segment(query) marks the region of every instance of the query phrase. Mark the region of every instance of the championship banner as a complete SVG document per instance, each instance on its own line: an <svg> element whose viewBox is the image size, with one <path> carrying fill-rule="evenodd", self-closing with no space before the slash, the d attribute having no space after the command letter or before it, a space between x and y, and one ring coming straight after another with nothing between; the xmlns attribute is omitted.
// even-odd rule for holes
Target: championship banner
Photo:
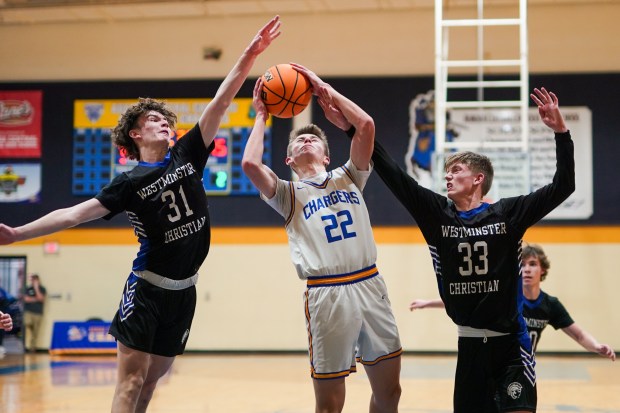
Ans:
<svg viewBox="0 0 620 413"><path fill-rule="evenodd" d="M40 201L41 185L41 164L37 163L26 163L22 164L0 164L0 203L36 203Z"/></svg>
<svg viewBox="0 0 620 413"><path fill-rule="evenodd" d="M0 91L0 158L41 158L41 143L42 135L41 131L42 117L42 91Z"/></svg>

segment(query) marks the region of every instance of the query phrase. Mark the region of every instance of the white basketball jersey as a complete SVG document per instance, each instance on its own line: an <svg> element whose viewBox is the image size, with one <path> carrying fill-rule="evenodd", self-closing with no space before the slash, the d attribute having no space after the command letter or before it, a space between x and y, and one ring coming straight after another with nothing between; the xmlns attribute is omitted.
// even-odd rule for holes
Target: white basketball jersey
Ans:
<svg viewBox="0 0 620 413"><path fill-rule="evenodd" d="M344 166L318 175L311 178L293 182L278 179L275 196L264 200L285 218L285 224L293 263L300 278L305 279L309 276L316 276L344 274L362 269L374 264L376 260L376 248L368 213L362 194L363 189L372 170L359 172L350 159Z"/></svg>

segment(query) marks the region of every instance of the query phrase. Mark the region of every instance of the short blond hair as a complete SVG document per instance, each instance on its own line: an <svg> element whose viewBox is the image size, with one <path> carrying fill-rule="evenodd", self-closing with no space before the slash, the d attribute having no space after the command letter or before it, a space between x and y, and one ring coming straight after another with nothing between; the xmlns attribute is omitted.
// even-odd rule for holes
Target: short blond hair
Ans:
<svg viewBox="0 0 620 413"><path fill-rule="evenodd" d="M329 147L327 137L325 133L321 128L314 124L309 124L296 129L290 132L289 137L289 142L287 148L287 156L291 156L291 148L292 144L297 137L301 135L307 134L311 134L317 136L321 140L324 145L325 155L329 157Z"/></svg>
<svg viewBox="0 0 620 413"><path fill-rule="evenodd" d="M491 160L487 156L469 151L465 151L452 154L445 159L444 170L447 172L450 167L458 163L461 163L465 165L474 173L482 173L484 176L482 187L482 196L486 195L489 191L491 187L494 175L494 171Z"/></svg>

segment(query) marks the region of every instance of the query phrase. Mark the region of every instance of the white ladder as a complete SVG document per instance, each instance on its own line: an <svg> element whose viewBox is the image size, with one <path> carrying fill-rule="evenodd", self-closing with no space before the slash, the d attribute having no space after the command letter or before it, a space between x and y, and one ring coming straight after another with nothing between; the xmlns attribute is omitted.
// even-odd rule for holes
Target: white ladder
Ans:
<svg viewBox="0 0 620 413"><path fill-rule="evenodd" d="M484 0L477 0L477 19L444 19L444 0L435 0L435 151L440 154L447 150L454 149L517 148L524 152L528 151L528 112L529 96L527 28L527 0L514 0L520 4L517 18L484 19ZM496 142L473 141L461 142L446 142L446 119L447 111L453 108L520 108L521 135L519 140ZM483 29L487 26L516 26L519 30L519 58L500 60L484 60L484 42ZM448 60L449 38L449 30L454 27L477 27L477 57L472 60ZM511 67L518 68L519 78L514 81L514 73L511 80L484 80L484 69L488 67ZM484 88L501 88L507 90L519 88L519 100L484 100ZM477 89L477 100L465 101L448 101L448 93L449 89ZM450 70L460 68L477 69L477 80L469 81L450 81Z"/></svg>

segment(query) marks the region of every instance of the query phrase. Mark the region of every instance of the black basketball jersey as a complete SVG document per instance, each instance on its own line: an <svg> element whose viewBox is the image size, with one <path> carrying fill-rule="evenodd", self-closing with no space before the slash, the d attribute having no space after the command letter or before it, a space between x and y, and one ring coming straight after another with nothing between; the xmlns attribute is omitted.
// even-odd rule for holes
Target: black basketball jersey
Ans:
<svg viewBox="0 0 620 413"><path fill-rule="evenodd" d="M147 270L174 280L180 280L193 276L198 270L208 253L210 245L210 223L207 200L202 181L203 173L208 157L215 146L205 147L198 124L196 125L171 148L162 162L154 163L141 162L130 171L117 176L112 182L102 189L96 197L111 213L103 218L108 219L125 210L140 244L140 249L133 264L133 271Z"/></svg>
<svg viewBox="0 0 620 413"><path fill-rule="evenodd" d="M561 302L555 297L549 295L541 290L539 297L535 300L524 299L523 314L529 333L533 348L535 350L545 327L549 324L556 329L565 328L573 324L573 320Z"/></svg>
<svg viewBox="0 0 620 413"><path fill-rule="evenodd" d="M493 204L484 204L471 211L459 212L448 198L423 187L399 167L380 144L376 141L373 156L375 170L416 221L429 247L433 261L440 294L448 314L457 325L508 333L527 333L522 313L523 300L520 267L521 240L527 228L536 223L566 199L574 190L575 182L574 175L573 143L568 132L564 134L556 134L557 169L552 183L527 195L502 199Z"/></svg>

